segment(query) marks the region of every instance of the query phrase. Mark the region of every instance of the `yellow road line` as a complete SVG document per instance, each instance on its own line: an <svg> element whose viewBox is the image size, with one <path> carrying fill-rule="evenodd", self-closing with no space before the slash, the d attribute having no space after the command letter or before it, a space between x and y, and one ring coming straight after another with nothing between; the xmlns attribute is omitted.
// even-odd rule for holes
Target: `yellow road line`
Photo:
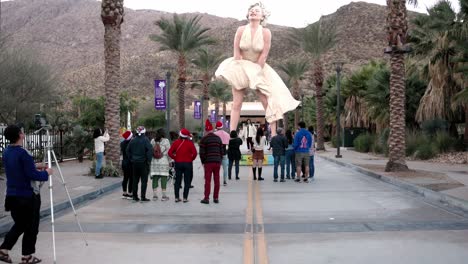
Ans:
<svg viewBox="0 0 468 264"><path fill-rule="evenodd" d="M254 194L255 198L255 202L256 224L261 227L257 232L255 235L255 240L257 245L256 250L257 248L257 255L258 263L261 264L268 264L269 262L268 258L266 241L264 231L263 212L261 204L261 195L260 188L258 183L256 183L255 186L255 192Z"/></svg>
<svg viewBox="0 0 468 264"><path fill-rule="evenodd" d="M246 228L244 237L243 256L243 264L254 264L254 240L253 233L254 235L253 224L253 184L252 179L249 173L248 184L248 201L246 211Z"/></svg>

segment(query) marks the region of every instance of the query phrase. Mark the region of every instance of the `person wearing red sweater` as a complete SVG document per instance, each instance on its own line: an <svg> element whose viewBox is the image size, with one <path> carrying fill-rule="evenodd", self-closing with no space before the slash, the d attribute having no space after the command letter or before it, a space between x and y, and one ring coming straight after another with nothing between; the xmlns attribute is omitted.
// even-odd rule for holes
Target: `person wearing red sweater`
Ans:
<svg viewBox="0 0 468 264"><path fill-rule="evenodd" d="M179 139L173 142L167 154L173 159L175 163L176 179L174 187L175 199L176 203L181 201L179 194L179 190L181 185L182 179L184 180L183 203L188 202L188 198L191 182L193 171L193 160L195 160L198 154L196 149L193 143L190 139L191 135L189 130L182 128L179 133Z"/></svg>

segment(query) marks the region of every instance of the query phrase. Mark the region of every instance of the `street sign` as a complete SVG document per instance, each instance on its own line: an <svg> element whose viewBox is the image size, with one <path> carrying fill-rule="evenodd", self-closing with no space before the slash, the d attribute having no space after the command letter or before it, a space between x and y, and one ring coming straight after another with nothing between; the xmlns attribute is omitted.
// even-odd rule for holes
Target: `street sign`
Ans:
<svg viewBox="0 0 468 264"><path fill-rule="evenodd" d="M202 110L201 109L201 102L197 100L195 101L194 102L194 119L201 119L201 114Z"/></svg>
<svg viewBox="0 0 468 264"><path fill-rule="evenodd" d="M158 110L165 110L166 108L166 80L155 80L155 89L154 87L155 95L155 109Z"/></svg>

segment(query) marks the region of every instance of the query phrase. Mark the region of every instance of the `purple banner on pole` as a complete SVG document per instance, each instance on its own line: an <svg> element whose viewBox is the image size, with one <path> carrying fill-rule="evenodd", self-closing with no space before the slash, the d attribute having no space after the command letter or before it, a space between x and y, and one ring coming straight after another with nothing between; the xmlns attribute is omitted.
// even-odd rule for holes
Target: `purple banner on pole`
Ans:
<svg viewBox="0 0 468 264"><path fill-rule="evenodd" d="M158 110L165 110L166 108L166 80L155 80L155 89L154 87L155 95L155 109Z"/></svg>
<svg viewBox="0 0 468 264"><path fill-rule="evenodd" d="M216 122L217 117L216 116L216 111L215 110L211 110L211 114L210 119L211 122Z"/></svg>
<svg viewBox="0 0 468 264"><path fill-rule="evenodd" d="M195 101L194 102L194 119L201 119L201 102L197 100Z"/></svg>

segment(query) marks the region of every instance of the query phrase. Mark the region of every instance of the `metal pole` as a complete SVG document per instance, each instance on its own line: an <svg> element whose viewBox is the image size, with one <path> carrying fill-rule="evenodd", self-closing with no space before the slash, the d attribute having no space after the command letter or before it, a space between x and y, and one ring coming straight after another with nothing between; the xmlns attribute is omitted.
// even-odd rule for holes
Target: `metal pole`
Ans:
<svg viewBox="0 0 468 264"><path fill-rule="evenodd" d="M304 114L304 107L305 109L304 102L304 94L302 94L301 97L302 104L301 111L302 111L301 116L302 121L305 121Z"/></svg>
<svg viewBox="0 0 468 264"><path fill-rule="evenodd" d="M167 93L166 91L167 97L167 108L166 113L167 111L166 129L167 130L166 132L168 136L170 133L170 81L171 75L170 71L167 71L166 76L166 81Z"/></svg>
<svg viewBox="0 0 468 264"><path fill-rule="evenodd" d="M336 118L337 126L337 153L335 157L338 158L342 158L342 156L340 154L340 147L341 143L340 130L341 130L340 125L340 81L341 65L337 65L336 69L337 75L337 120Z"/></svg>

